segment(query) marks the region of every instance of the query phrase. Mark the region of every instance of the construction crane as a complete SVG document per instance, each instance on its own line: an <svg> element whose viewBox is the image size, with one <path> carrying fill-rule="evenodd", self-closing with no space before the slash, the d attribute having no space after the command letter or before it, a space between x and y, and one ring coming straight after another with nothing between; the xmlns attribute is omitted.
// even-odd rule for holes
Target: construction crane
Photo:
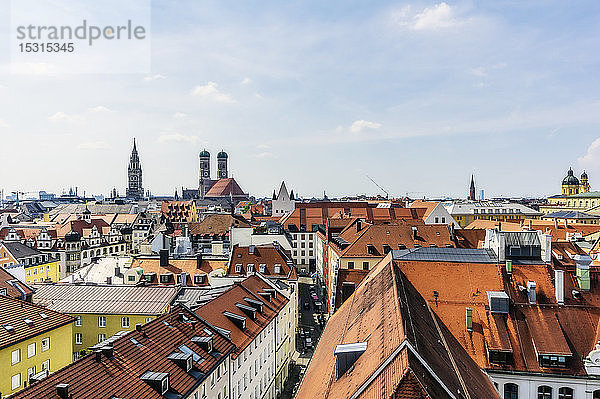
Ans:
<svg viewBox="0 0 600 399"><path fill-rule="evenodd" d="M386 190L376 182L368 175L366 175L367 178L381 190L386 194L386 199L390 198L389 197L389 192Z"/></svg>

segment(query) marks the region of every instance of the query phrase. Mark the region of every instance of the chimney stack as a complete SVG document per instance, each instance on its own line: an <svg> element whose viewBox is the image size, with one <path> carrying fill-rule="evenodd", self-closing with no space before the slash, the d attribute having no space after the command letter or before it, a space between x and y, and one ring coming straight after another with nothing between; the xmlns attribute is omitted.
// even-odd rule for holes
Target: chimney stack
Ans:
<svg viewBox="0 0 600 399"><path fill-rule="evenodd" d="M417 239L418 235L418 230L416 226L412 226L413 239Z"/></svg>
<svg viewBox="0 0 600 399"><path fill-rule="evenodd" d="M555 293L557 302L560 306L564 304L564 271L562 270L555 270Z"/></svg>
<svg viewBox="0 0 600 399"><path fill-rule="evenodd" d="M201 269L202 261L202 253L198 253L196 256L196 267L199 271Z"/></svg>
<svg viewBox="0 0 600 399"><path fill-rule="evenodd" d="M115 276L119 276L120 274L120 268L119 266L115 266L114 273Z"/></svg>
<svg viewBox="0 0 600 399"><path fill-rule="evenodd" d="M169 251L165 249L161 249L159 252L160 256L160 267L166 268L169 264Z"/></svg>
<svg viewBox="0 0 600 399"><path fill-rule="evenodd" d="M56 385L56 388L57 396L62 399L68 399L69 396L68 391L69 384L63 383L59 383L61 384Z"/></svg>
<svg viewBox="0 0 600 399"><path fill-rule="evenodd" d="M361 231L361 221L359 218L356 223L356 229L357 233Z"/></svg>

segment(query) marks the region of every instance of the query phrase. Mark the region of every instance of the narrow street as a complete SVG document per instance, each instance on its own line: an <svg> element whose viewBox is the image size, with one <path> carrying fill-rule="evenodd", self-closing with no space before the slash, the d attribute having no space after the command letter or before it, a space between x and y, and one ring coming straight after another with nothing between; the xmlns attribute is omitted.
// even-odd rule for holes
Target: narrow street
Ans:
<svg viewBox="0 0 600 399"><path fill-rule="evenodd" d="M312 356L322 332L322 327L319 321L327 319L323 313L323 304L318 310L314 303L323 303L322 299L315 300L311 297L314 290L311 291L313 284L312 278L301 276L299 279L299 308L300 319L298 325L298 330L296 339L297 345L296 349L297 353L294 357L295 366L291 371L284 391L281 396L282 399L289 399L293 398Z"/></svg>

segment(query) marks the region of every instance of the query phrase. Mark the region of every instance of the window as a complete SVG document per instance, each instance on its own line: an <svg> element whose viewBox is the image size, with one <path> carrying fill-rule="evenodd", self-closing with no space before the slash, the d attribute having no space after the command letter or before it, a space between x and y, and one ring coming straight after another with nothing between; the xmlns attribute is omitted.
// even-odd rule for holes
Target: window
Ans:
<svg viewBox="0 0 600 399"><path fill-rule="evenodd" d="M18 363L21 361L20 350L21 349L18 349L11 352L11 364L13 365Z"/></svg>
<svg viewBox="0 0 600 399"><path fill-rule="evenodd" d="M82 344L82 334L80 333L75 333L75 344L80 345Z"/></svg>
<svg viewBox="0 0 600 399"><path fill-rule="evenodd" d="M369 270L369 263L368 261L364 261L362 265L363 266L363 270Z"/></svg>
<svg viewBox="0 0 600 399"><path fill-rule="evenodd" d="M593 399L600 399L600 390L595 390L593 393Z"/></svg>
<svg viewBox="0 0 600 399"><path fill-rule="evenodd" d="M148 323L153 320L152 319L151 317L150 317L146 317L145 322Z"/></svg>
<svg viewBox="0 0 600 399"><path fill-rule="evenodd" d="M104 334L98 334L98 343L103 342L105 339L106 341L106 335Z"/></svg>
<svg viewBox="0 0 600 399"><path fill-rule="evenodd" d="M236 264L235 267L235 272L237 273L241 273L242 269L242 264Z"/></svg>
<svg viewBox="0 0 600 399"><path fill-rule="evenodd" d="M130 325L129 321L129 317L122 317L121 322L122 320L122 328L129 328Z"/></svg>
<svg viewBox="0 0 600 399"><path fill-rule="evenodd" d="M350 269L354 269L354 263L353 261L349 261L347 264L347 268Z"/></svg>
<svg viewBox="0 0 600 399"><path fill-rule="evenodd" d="M439 223L439 217L435 217L434 223L436 224Z"/></svg>
<svg viewBox="0 0 600 399"><path fill-rule="evenodd" d="M82 317L80 316L76 316L75 325L76 326L82 326Z"/></svg>
<svg viewBox="0 0 600 399"><path fill-rule="evenodd" d="M48 337L46 338L44 338L41 342L41 350L43 351L47 351L50 347L50 338Z"/></svg>
<svg viewBox="0 0 600 399"><path fill-rule="evenodd" d="M511 383L506 383L504 386L504 399L518 399L518 385Z"/></svg>
<svg viewBox="0 0 600 399"><path fill-rule="evenodd" d="M11 379L11 384L12 390L14 390L20 388L21 384L21 374L19 373L20 374L13 375Z"/></svg>
<svg viewBox="0 0 600 399"><path fill-rule="evenodd" d="M28 345L27 350L27 357L30 358L36 355L36 343L32 343Z"/></svg>
<svg viewBox="0 0 600 399"><path fill-rule="evenodd" d="M36 370L35 366L32 367L27 369L27 380L29 380L30 379L32 375L36 374Z"/></svg>
<svg viewBox="0 0 600 399"><path fill-rule="evenodd" d="M50 368L50 359L48 359L42 363L42 370L48 370L49 372Z"/></svg>
<svg viewBox="0 0 600 399"><path fill-rule="evenodd" d="M559 387L558 398L559 399L573 399L574 393L573 389L568 387L561 387L560 389Z"/></svg>
<svg viewBox="0 0 600 399"><path fill-rule="evenodd" d="M106 327L106 317L104 316L99 316L98 319L98 327Z"/></svg>
<svg viewBox="0 0 600 399"><path fill-rule="evenodd" d="M254 264L248 264L246 270L247 273L252 273L254 268Z"/></svg>
<svg viewBox="0 0 600 399"><path fill-rule="evenodd" d="M538 399L552 399L552 388L548 386L542 386L538 387Z"/></svg>

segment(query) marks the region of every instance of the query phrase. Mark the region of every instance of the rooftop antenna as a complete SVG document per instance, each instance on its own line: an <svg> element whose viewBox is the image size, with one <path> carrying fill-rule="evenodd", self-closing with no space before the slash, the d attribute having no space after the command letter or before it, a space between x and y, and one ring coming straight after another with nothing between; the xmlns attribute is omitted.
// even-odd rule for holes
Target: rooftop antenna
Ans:
<svg viewBox="0 0 600 399"><path fill-rule="evenodd" d="M365 176L381 190L386 194L386 199L390 198L389 197L389 192L386 190L376 182L368 175Z"/></svg>

